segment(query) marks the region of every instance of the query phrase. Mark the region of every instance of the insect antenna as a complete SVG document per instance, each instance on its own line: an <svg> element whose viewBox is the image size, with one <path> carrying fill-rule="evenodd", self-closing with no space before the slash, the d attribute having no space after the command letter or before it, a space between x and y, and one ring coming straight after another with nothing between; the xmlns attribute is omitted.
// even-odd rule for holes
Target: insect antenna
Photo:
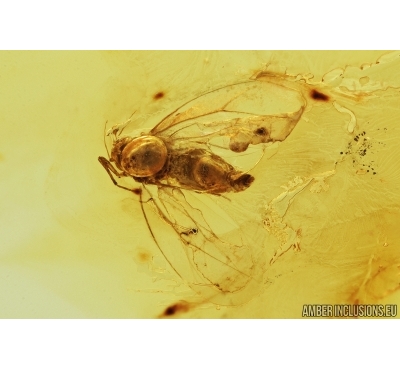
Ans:
<svg viewBox="0 0 400 370"><path fill-rule="evenodd" d="M110 158L110 154L106 143L106 136L108 136L108 134L106 134L106 128L108 121L109 120L106 120L104 125L103 136L103 141L108 157L109 158Z"/></svg>
<svg viewBox="0 0 400 370"><path fill-rule="evenodd" d="M123 131L131 121L131 120L133 116L136 112L135 110L128 119L128 120L125 121L122 125L123 127L122 128L118 130L118 136L120 136L121 135ZM117 140L117 137L116 138Z"/></svg>

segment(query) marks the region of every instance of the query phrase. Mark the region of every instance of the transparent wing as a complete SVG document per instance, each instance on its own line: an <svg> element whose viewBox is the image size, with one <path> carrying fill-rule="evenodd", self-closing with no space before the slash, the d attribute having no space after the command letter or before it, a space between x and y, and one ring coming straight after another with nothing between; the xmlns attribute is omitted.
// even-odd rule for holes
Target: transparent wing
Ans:
<svg viewBox="0 0 400 370"><path fill-rule="evenodd" d="M181 189L163 187L158 189L157 194L151 196L150 200L142 203L142 208L152 234L160 250L173 269L193 290L212 303L224 305L238 305L250 300L262 288L263 261L267 260L261 256L263 252L262 243L262 233L258 238L253 227L257 223L251 222L245 225L238 225L226 214L222 214L218 205L213 207L215 196L184 193ZM174 229L174 234L169 231L165 227Z"/></svg>
<svg viewBox="0 0 400 370"><path fill-rule="evenodd" d="M170 114L151 130L151 134L162 137L177 146L187 145L188 142L223 148L236 152L244 152L250 144L257 144L284 140L290 133L300 119L306 104L302 92L270 81L251 80L217 89L202 95L192 100L180 107ZM217 138L228 138L224 141L218 141Z"/></svg>
<svg viewBox="0 0 400 370"><path fill-rule="evenodd" d="M230 195L218 196L207 194L201 194L166 185L153 186L154 192L150 192L152 186L143 184L143 189L149 193L149 200L141 202L143 212L153 237L161 252L177 275L206 300L220 305L235 305L242 304L254 297L262 289L264 264L267 260L262 241L264 234L259 232L261 221L243 217L240 222L234 222L232 208L236 206ZM150 134L162 138L167 143L170 150L185 150L199 147L205 147L226 160L239 169L244 168L251 169L259 156L250 157L254 153L238 154L247 151L249 145L285 140L299 121L307 104L302 92L279 83L268 81L251 80L217 89L202 95L181 106L169 115L151 130ZM257 150L264 147L258 144Z"/></svg>

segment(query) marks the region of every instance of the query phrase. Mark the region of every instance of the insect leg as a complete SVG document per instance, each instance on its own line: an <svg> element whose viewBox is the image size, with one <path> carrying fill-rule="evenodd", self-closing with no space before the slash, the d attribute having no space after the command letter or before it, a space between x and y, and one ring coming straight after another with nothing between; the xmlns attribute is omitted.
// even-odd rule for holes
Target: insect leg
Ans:
<svg viewBox="0 0 400 370"><path fill-rule="evenodd" d="M144 216L146 222L151 235L158 248L165 259L178 276L184 280L184 279L175 268L161 247L157 239L154 234L149 222L146 212L144 208L143 203L151 202L156 210L157 214L166 222L170 225L170 223L166 218L155 202L149 191L145 186L144 188L150 196L150 198L145 202L143 202L142 195L142 193L140 193L140 204L143 216Z"/></svg>
<svg viewBox="0 0 400 370"><path fill-rule="evenodd" d="M106 171L111 179L114 185L120 188L136 193L138 189L131 189L118 184L118 182L114 179L113 174L119 178L122 176L126 176L123 173L119 173L111 163L110 161L105 158L101 156L97 158Z"/></svg>

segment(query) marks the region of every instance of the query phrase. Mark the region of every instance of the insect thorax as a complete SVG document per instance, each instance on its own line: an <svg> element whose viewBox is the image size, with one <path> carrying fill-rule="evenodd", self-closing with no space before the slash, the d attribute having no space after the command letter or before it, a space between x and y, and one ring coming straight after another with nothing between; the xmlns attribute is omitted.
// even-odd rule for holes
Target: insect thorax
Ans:
<svg viewBox="0 0 400 370"><path fill-rule="evenodd" d="M146 135L134 138L127 137L117 141L113 148L112 157L119 169L120 169L128 176L143 178L153 176L162 170L166 162L168 152L165 144L162 139L151 135Z"/></svg>

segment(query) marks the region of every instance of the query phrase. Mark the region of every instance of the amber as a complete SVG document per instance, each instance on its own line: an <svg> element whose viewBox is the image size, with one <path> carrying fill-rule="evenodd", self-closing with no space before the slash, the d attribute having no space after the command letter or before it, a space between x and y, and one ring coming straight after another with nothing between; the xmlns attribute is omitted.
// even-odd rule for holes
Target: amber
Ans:
<svg viewBox="0 0 400 370"><path fill-rule="evenodd" d="M399 53L381 51L287 52L9 52L1 51L1 110L3 130L0 148L2 171L0 273L1 317L186 317L299 318L312 311L306 305L317 304L325 314L330 305L337 307L336 313L351 312L345 307L363 307L351 313L369 312L365 305L386 305L399 303L399 275L400 133L399 129L400 67ZM266 142L271 126L253 127L241 150L229 151L229 139L214 136L209 145L217 155L230 158L230 165L254 177L254 181L244 191L215 195L184 190L159 192L154 186L147 191L129 192L114 186L97 160L98 156L107 157L110 141L104 131L131 118L125 134L135 137L150 133L171 113L187 103L186 110L179 112L190 117L196 110L195 99L213 90L250 80L274 82L267 100L257 98L256 90L241 104L241 113L258 106L286 122L298 111L301 116L289 135L282 141ZM203 135L211 135L225 118L219 111ZM216 284L220 276L225 276L220 286L235 286L228 301ZM143 185L126 176L117 180L128 188L138 189ZM205 250L196 250L189 245L198 237L203 238ZM208 251L218 254L219 263L207 257ZM221 247L240 244L240 249L225 249ZM208 107L218 100L211 99L203 105ZM161 251L154 238L168 249ZM204 220L194 227L191 219ZM178 118L172 114L169 123Z"/></svg>

